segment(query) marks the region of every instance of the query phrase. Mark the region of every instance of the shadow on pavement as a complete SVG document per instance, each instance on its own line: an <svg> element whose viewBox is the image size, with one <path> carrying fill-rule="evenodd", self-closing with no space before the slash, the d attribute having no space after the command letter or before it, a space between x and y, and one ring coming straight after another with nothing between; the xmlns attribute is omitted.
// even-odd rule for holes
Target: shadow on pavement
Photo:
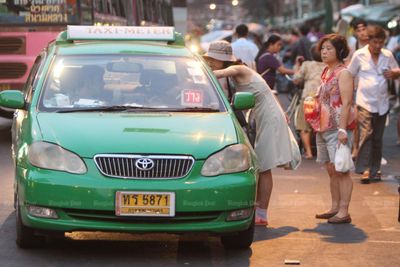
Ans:
<svg viewBox="0 0 400 267"><path fill-rule="evenodd" d="M289 226L285 226L277 228L273 228L260 226L257 226L255 230L255 235L254 242L274 239L289 235L290 233L299 231L299 229L295 227Z"/></svg>
<svg viewBox="0 0 400 267"><path fill-rule="evenodd" d="M177 256L177 266L183 266L188 265L193 266L214 266L217 261L223 265L221 266L249 266L250 262L249 260L252 254L252 249L240 250L225 250L219 243L219 237L210 237L203 240L203 242L199 242L197 239L193 241L189 240L183 236L179 241L178 245ZM214 240L215 242L211 242Z"/></svg>
<svg viewBox="0 0 400 267"><path fill-rule="evenodd" d="M25 266L33 262L39 266L120 266L211 266L218 262L223 266L249 266L252 249L242 250L225 250L221 244L219 238L205 234L189 234L185 235L163 234L140 234L97 232L79 232L72 234L73 240L69 234L63 238L52 238L48 240L45 246L34 249L17 249L15 242L15 213L13 210L0 227L0 233L2 237L0 241L0 258L5 259L12 266Z"/></svg>
<svg viewBox="0 0 400 267"><path fill-rule="evenodd" d="M313 233L317 233L323 236L322 240L333 243L363 243L368 237L366 233L362 230L356 227L352 224L337 224L337 225L325 223L320 223L313 229L304 229L303 232Z"/></svg>

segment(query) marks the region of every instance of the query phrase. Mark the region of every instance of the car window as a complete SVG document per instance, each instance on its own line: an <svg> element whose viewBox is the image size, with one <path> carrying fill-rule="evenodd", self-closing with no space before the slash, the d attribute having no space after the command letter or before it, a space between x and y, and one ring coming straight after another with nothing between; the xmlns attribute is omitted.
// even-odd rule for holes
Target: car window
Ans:
<svg viewBox="0 0 400 267"><path fill-rule="evenodd" d="M197 107L224 110L220 96L211 82L200 62L190 58L163 56L145 56L97 55L81 56L60 56L53 62L40 98L39 110L55 111L62 109L76 109L87 107L128 106L143 107L150 107L156 109Z"/></svg>
<svg viewBox="0 0 400 267"><path fill-rule="evenodd" d="M25 101L28 103L31 103L32 93L33 89L34 91L34 86L38 79L37 80L37 75L39 71L39 69L43 67L43 59L46 55L43 53L36 57L30 73L23 89Z"/></svg>

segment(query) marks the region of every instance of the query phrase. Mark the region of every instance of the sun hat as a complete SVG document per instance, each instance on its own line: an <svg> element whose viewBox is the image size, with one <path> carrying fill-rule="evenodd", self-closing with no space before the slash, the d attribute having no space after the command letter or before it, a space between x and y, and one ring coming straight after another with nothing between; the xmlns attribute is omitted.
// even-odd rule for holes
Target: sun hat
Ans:
<svg viewBox="0 0 400 267"><path fill-rule="evenodd" d="M233 62L237 60L233 55L232 48L230 43L226 41L217 41L210 43L210 45L208 51L204 56L205 57L213 58L222 61L229 61Z"/></svg>

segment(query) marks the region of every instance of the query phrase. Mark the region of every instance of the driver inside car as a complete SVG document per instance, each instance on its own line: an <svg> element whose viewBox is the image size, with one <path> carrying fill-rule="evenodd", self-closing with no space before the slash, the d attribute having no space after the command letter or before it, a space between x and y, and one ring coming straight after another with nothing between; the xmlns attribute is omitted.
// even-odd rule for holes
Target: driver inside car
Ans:
<svg viewBox="0 0 400 267"><path fill-rule="evenodd" d="M111 94L110 94L104 90L104 70L102 67L93 65L87 65L82 67L80 75L80 82L74 93L73 100L78 104L91 104L88 102L93 102L92 105L96 103L100 104L103 102L109 102L111 99Z"/></svg>
<svg viewBox="0 0 400 267"><path fill-rule="evenodd" d="M181 91L177 85L177 78L175 74L167 74L161 70L146 70L141 73L140 79L141 87L136 90L136 92L139 96L141 98L140 102L146 105L156 105L175 106L179 106L181 102L180 97Z"/></svg>

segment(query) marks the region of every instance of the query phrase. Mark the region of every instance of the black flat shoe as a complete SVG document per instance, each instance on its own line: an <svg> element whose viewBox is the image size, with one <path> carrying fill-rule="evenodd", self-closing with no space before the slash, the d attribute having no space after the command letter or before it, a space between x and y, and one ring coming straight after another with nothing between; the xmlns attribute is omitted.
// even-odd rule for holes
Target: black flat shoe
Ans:
<svg viewBox="0 0 400 267"><path fill-rule="evenodd" d="M342 224L351 223L352 220L351 219L350 215L348 215L342 218L335 216L329 219L328 218L328 223L335 224Z"/></svg>
<svg viewBox="0 0 400 267"><path fill-rule="evenodd" d="M320 214L316 214L315 217L315 218L320 219L328 219L336 215L339 212L335 211L337 212L328 212Z"/></svg>
<svg viewBox="0 0 400 267"><path fill-rule="evenodd" d="M381 171L378 171L374 176L370 177L373 181L381 181L382 179L382 175Z"/></svg>
<svg viewBox="0 0 400 267"><path fill-rule="evenodd" d="M370 179L368 178L364 178L360 180L361 184L370 184Z"/></svg>

